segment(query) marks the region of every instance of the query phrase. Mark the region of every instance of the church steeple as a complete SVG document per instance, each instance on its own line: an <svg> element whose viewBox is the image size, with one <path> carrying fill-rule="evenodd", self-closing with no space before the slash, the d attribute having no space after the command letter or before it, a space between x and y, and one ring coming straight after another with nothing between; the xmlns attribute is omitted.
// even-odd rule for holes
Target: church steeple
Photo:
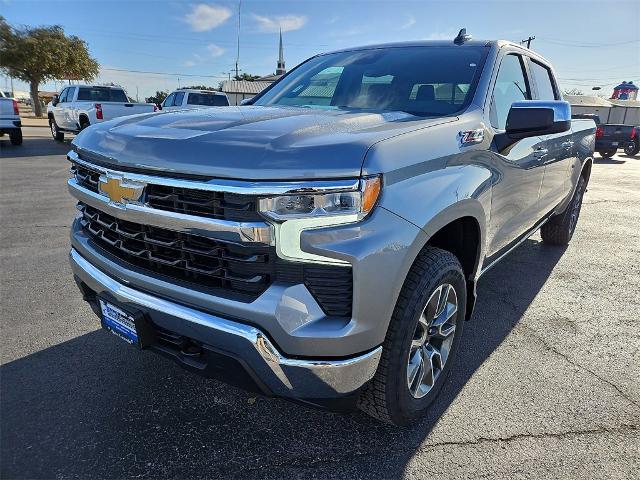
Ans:
<svg viewBox="0 0 640 480"><path fill-rule="evenodd" d="M282 75L287 72L286 71L284 57L283 49L282 36L282 32L280 28L279 45L279 58L277 64L276 75Z"/></svg>

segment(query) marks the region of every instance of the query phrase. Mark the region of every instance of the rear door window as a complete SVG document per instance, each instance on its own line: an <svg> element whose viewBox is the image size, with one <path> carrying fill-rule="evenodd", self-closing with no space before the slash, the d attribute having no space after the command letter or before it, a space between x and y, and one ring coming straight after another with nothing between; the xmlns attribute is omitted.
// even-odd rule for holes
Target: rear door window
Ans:
<svg viewBox="0 0 640 480"><path fill-rule="evenodd" d="M183 101L185 93L181 91L175 93L175 96L173 104L175 106L182 106Z"/></svg>

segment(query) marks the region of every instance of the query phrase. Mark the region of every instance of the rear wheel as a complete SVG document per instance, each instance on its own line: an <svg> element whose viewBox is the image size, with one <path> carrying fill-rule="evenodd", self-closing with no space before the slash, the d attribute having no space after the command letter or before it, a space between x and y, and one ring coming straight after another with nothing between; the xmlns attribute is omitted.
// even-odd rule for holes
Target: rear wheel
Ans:
<svg viewBox="0 0 640 480"><path fill-rule="evenodd" d="M582 200L586 187L586 179L581 175L572 199L565 211L550 218L548 222L543 225L540 230L542 239L545 243L553 245L568 245L575 230L581 209Z"/></svg>
<svg viewBox="0 0 640 480"><path fill-rule="evenodd" d="M450 252L427 246L421 253L410 270L396 305L384 343L382 356L375 376L360 394L359 407L365 412L382 421L398 425L406 425L425 414L428 407L437 396L449 373L459 344L464 324L466 301L466 285L464 273L458 259Z"/></svg>
<svg viewBox="0 0 640 480"><path fill-rule="evenodd" d="M610 150L606 151L603 151L599 152L602 158L608 159L615 155L617 151L618 150Z"/></svg>
<svg viewBox="0 0 640 480"><path fill-rule="evenodd" d="M640 142L632 141L625 145L624 150L625 154L629 156L633 156L637 155L640 151Z"/></svg>
<svg viewBox="0 0 640 480"><path fill-rule="evenodd" d="M80 120L80 129L81 131L90 126L90 123L87 117L81 117Z"/></svg>
<svg viewBox="0 0 640 480"><path fill-rule="evenodd" d="M11 144L17 146L22 144L23 142L23 138L21 129L14 129L16 130L12 130L9 134Z"/></svg>
<svg viewBox="0 0 640 480"><path fill-rule="evenodd" d="M53 138L56 141L62 142L64 139L64 134L63 132L59 130L59 128L56 123L54 118L50 118L49 121L50 130Z"/></svg>

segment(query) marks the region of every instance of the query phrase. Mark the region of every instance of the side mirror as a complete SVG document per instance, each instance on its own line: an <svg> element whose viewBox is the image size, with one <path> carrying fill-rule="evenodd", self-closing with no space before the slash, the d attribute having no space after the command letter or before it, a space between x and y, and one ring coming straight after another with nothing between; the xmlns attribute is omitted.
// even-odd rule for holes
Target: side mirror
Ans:
<svg viewBox="0 0 640 480"><path fill-rule="evenodd" d="M569 102L559 101L528 101L513 103L509 111L506 124L506 135L510 138L514 140L530 137L565 132L571 129L571 108Z"/></svg>
<svg viewBox="0 0 640 480"><path fill-rule="evenodd" d="M162 103L157 103L159 104L156 104L158 110L162 110L163 108Z"/></svg>
<svg viewBox="0 0 640 480"><path fill-rule="evenodd" d="M55 108L59 102L59 94L58 96L57 94L53 96L52 100L52 104Z"/></svg>

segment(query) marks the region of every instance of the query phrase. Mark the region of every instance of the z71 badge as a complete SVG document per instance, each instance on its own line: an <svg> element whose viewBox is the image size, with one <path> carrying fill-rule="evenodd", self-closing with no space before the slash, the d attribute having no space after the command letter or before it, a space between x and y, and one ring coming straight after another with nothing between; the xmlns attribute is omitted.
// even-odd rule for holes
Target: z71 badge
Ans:
<svg viewBox="0 0 640 480"><path fill-rule="evenodd" d="M474 144L482 143L484 139L484 129L475 129L477 130L459 131L458 135L460 146L466 146Z"/></svg>

